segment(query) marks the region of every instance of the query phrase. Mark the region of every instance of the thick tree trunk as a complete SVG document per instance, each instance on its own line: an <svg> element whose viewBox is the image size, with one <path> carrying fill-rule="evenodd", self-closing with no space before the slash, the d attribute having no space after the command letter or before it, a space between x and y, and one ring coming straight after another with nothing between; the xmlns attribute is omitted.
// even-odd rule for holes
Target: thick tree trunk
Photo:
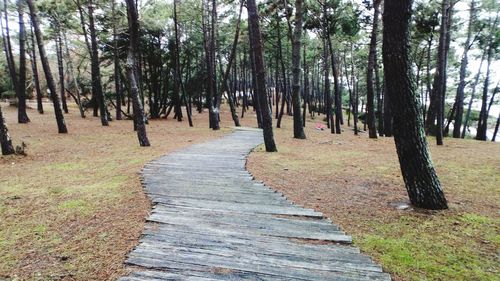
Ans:
<svg viewBox="0 0 500 281"><path fill-rule="evenodd" d="M259 21L259 17L255 0L247 0L247 5L250 34L250 44L254 59L256 72L257 92L254 94L259 97L260 110L262 114L262 122L264 141L267 152L276 152L277 148L274 140L272 124L272 117L267 97L266 86L266 80L265 67L263 55L263 49Z"/></svg>
<svg viewBox="0 0 500 281"><path fill-rule="evenodd" d="M12 141L8 132L8 129L4 118L3 115L1 105L0 107L0 143L2 155L10 155L15 153L14 146L13 148Z"/></svg>
<svg viewBox="0 0 500 281"><path fill-rule="evenodd" d="M94 5L92 0L88 0L88 7L89 27L91 43L91 53L92 51L91 64L92 87L96 97L99 108L100 117L102 126L107 126L109 125L107 116L105 103L101 80L101 75L100 71L98 50L97 35L94 22Z"/></svg>
<svg viewBox="0 0 500 281"><path fill-rule="evenodd" d="M384 67L387 89L386 95L390 97L390 104L394 120L394 137L402 173L411 202L417 207L429 209L447 209L447 203L438 178L431 160L423 128L423 122L420 110L419 101L416 95L412 75L412 67L409 57L409 28L412 11L412 0L386 0L384 12L383 53Z"/></svg>
<svg viewBox="0 0 500 281"><path fill-rule="evenodd" d="M304 131L302 118L301 115L301 103L300 99L301 87L300 79L301 69L301 57L302 35L302 0L295 0L295 25L293 33L292 42L292 63L293 79L292 92L293 114L294 138L301 139L307 139Z"/></svg>
<svg viewBox="0 0 500 281"><path fill-rule="evenodd" d="M127 8L129 30L130 38L129 49L127 59L126 69L130 93L133 105L134 117L134 123L137 130L137 134L140 146L150 146L150 143L146 133L144 110L141 103L136 78L136 72L134 69L137 65L135 61L137 57L139 36L139 27L138 16L136 8L136 4L134 0L126 0Z"/></svg>
<svg viewBox="0 0 500 281"><path fill-rule="evenodd" d="M22 0L18 0L17 6L18 4L19 24L19 52L20 50L19 59L19 78L16 89L18 100L18 123L26 123L31 122L26 112L26 52L25 48L26 40L26 35L24 21L24 5Z"/></svg>
<svg viewBox="0 0 500 281"><path fill-rule="evenodd" d="M47 86L49 89L51 98L54 106L54 110L58 127L58 133L68 133L61 107L55 84L45 50L42 33L39 24L36 9L34 5L33 0L26 0L29 7L31 19L33 25L39 51L40 57L45 75L47 82Z"/></svg>

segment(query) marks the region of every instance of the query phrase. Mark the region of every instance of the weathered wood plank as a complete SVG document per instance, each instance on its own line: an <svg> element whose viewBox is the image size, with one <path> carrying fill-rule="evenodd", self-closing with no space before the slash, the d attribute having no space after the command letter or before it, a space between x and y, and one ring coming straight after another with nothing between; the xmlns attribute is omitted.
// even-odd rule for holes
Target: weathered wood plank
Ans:
<svg viewBox="0 0 500 281"><path fill-rule="evenodd" d="M189 280L196 281L219 280L345 280L390 280L390 276L355 247L330 242L350 243L352 239L320 213L291 203L281 194L254 180L252 175L245 170L246 156L250 150L261 142L261 132L257 130L237 130L224 138L193 146L150 162L142 169L142 182L149 197L155 205L148 219L147 225L139 244L129 255L126 263L144 268L119 279L123 281L154 280ZM321 241L326 244L309 244L311 240Z"/></svg>

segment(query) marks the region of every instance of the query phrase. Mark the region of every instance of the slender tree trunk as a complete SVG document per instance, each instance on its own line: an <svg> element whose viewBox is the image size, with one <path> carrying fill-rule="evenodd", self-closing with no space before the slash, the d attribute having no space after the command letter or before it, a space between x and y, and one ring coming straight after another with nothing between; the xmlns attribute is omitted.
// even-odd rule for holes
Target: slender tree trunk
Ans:
<svg viewBox="0 0 500 281"><path fill-rule="evenodd" d="M67 64L70 74L72 78L76 93L79 110L81 118L86 118L85 113L81 100L81 90L78 84L72 61L71 56L69 49L67 37L65 32L63 30L63 37L64 41L65 53Z"/></svg>
<svg viewBox="0 0 500 281"><path fill-rule="evenodd" d="M20 53L19 58L19 78L16 89L18 100L18 123L26 123L31 122L26 112L26 52L25 48L26 40L26 35L24 21L24 5L22 0L18 0L17 7L18 5L19 23L19 49Z"/></svg>
<svg viewBox="0 0 500 281"><path fill-rule="evenodd" d="M68 133L61 107L58 95L57 95L55 83L52 74L45 50L42 33L39 24L36 10L34 5L33 0L26 0L29 7L31 19L33 25L39 51L40 57L50 93L51 98L53 102L56 119L59 133Z"/></svg>
<svg viewBox="0 0 500 281"><path fill-rule="evenodd" d="M61 32L59 27L57 27L55 44L56 48L56 51L58 68L60 91L61 100L62 104L63 111L68 114L68 108L66 100L65 85L64 69L63 62L62 45Z"/></svg>
<svg viewBox="0 0 500 281"><path fill-rule="evenodd" d="M302 0L295 0L295 25L293 33L292 42L292 57L293 79L292 92L293 114L294 138L301 139L307 139L304 131L301 113L300 95L301 91L300 75L301 73L301 57L302 35Z"/></svg>
<svg viewBox="0 0 500 281"><path fill-rule="evenodd" d="M8 129L4 118L3 115L1 105L0 108L0 143L2 155L10 155L15 153L14 147L13 147L11 138L8 132Z"/></svg>
<svg viewBox="0 0 500 281"><path fill-rule="evenodd" d="M31 63L33 75L34 84L36 93L37 105L37 109L40 114L43 114L44 112L42 98L42 92L39 79L37 61L36 50L35 37L33 33L33 29L31 23L30 24L30 28L31 50Z"/></svg>
<svg viewBox="0 0 500 281"><path fill-rule="evenodd" d="M259 21L259 17L255 0L247 0L247 5L250 34L250 45L254 55L255 67L257 74L256 78L257 86L257 91L256 93L259 97L260 108L262 115L262 122L264 141L267 152L276 152L277 148L274 140L272 124L272 117L267 97L266 88L266 82L265 65L263 55L263 49Z"/></svg>
<svg viewBox="0 0 500 281"><path fill-rule="evenodd" d="M284 114L284 110L286 101L286 97L288 94L287 83L286 70L283 58L282 42L281 37L281 27L280 18L281 17L277 16L277 34L278 54L280 62L281 67L282 79L281 84L282 82L281 93L281 104L277 122L277 128L281 128L281 124L282 118Z"/></svg>
<svg viewBox="0 0 500 281"><path fill-rule="evenodd" d="M466 41L464 45L464 51L462 57L460 69L459 80L455 102L456 106L456 112L454 121L453 136L455 138L460 138L461 132L463 114L464 100L464 94L466 73L468 65L468 52L471 47L471 43L472 32L475 15L475 0L471 0L470 9L468 29Z"/></svg>
<svg viewBox="0 0 500 281"><path fill-rule="evenodd" d="M5 50L7 63L8 63L9 72L11 79L12 85L17 95L17 88L18 80L14 58L12 51L12 48L10 38L9 20L8 15L8 0L4 0L4 5L5 27L5 33L4 35L4 30L2 26L2 34Z"/></svg>
<svg viewBox="0 0 500 281"><path fill-rule="evenodd" d="M493 55L493 50L495 42L493 35L494 35L494 32L491 32L488 38L488 42L487 49L488 47L486 62L487 60L487 65L484 84L483 87L482 100L482 104L479 119L477 131L476 140L480 140L485 141L487 140L487 124L488 118L487 105L487 101L489 85L490 76L491 70L490 68ZM492 30L496 30L498 17L498 13L492 26Z"/></svg>
<svg viewBox="0 0 500 281"><path fill-rule="evenodd" d="M140 146L150 146L150 143L146 133L144 110L140 100L136 78L136 71L133 70L137 65L135 61L138 55L139 33L139 27L138 16L135 0L126 0L127 8L128 20L130 39L126 68L127 76L129 83L129 89L133 105L135 125L137 129L137 133Z"/></svg>
<svg viewBox="0 0 500 281"><path fill-rule="evenodd" d="M500 121L500 114L499 112L499 116L498 116L494 131L492 139L492 142L495 142L496 141L496 137L499 129Z"/></svg>
<svg viewBox="0 0 500 281"><path fill-rule="evenodd" d="M410 62L408 51L410 47L409 40L409 28L412 11L412 0L385 0L383 42L383 56L387 90L386 94L390 99L390 104L394 120L394 137L404 181L412 204L420 208L433 209L447 209L447 203L438 178L431 160L423 128L423 122L418 99L415 93L415 89L412 78L412 66Z"/></svg>
<svg viewBox="0 0 500 281"><path fill-rule="evenodd" d="M92 53L91 60L92 86L94 93L95 91L97 102L99 109L100 117L102 126L107 126L109 125L107 117L104 97L101 80L101 75L100 71L98 50L97 35L94 22L94 5L92 0L88 0L88 7L89 27L91 43L91 49Z"/></svg>
<svg viewBox="0 0 500 281"><path fill-rule="evenodd" d="M329 48L331 61L332 70L334 81L334 96L335 118L335 124L331 123L331 131L333 134L334 130L336 134L341 134L341 126L340 128L342 117L342 107L341 94L340 85L338 77L339 77L338 64L333 48L330 37L331 36L327 35L327 43ZM333 112L332 114L330 119L333 120ZM332 103L329 104L332 105Z"/></svg>
<svg viewBox="0 0 500 281"><path fill-rule="evenodd" d="M483 63L486 57L487 50L484 50L481 58L479 68L472 85L472 89L470 101L468 105L468 109L467 109L461 136L462 139L465 138L466 130L468 126L471 111L472 107L472 104L474 101L476 91L476 87L479 82L479 80Z"/></svg>
<svg viewBox="0 0 500 281"><path fill-rule="evenodd" d="M223 90L227 93L228 101L230 108L232 118L234 123L236 127L241 127L238 116L236 112L235 103L232 96L230 89L229 82L228 82L232 64L235 59L240 30L241 15L243 7L243 0L240 5L240 10L236 26L236 29L232 46L231 51L229 58L227 62L227 67L222 79L222 84ZM222 98L222 90L221 90L218 97L219 103Z"/></svg>
<svg viewBox="0 0 500 281"><path fill-rule="evenodd" d="M373 20L373 24L370 43L368 60L367 73L367 107L366 105L367 112L366 121L368 126L369 134L369 138L377 138L376 121L375 109L374 102L375 95L374 94L374 72L376 57L376 52L377 36L378 26L379 8L380 0L373 0L374 13Z"/></svg>
<svg viewBox="0 0 500 281"><path fill-rule="evenodd" d="M426 122L426 129L428 133L436 135L436 140L438 145L443 145L443 126L444 104L446 85L446 67L448 48L447 40L449 32L448 28L450 21L451 11L450 0L442 0L440 34L438 48L437 68L436 69L431 97L431 101L428 112Z"/></svg>
<svg viewBox="0 0 500 281"><path fill-rule="evenodd" d="M114 73L115 91L116 99L115 97L116 103L116 120L122 120L122 109L121 111L122 99L120 85L121 85L120 76L120 71L118 41L116 26L117 25L116 10L116 1L112 0L112 10L113 32L113 51Z"/></svg>

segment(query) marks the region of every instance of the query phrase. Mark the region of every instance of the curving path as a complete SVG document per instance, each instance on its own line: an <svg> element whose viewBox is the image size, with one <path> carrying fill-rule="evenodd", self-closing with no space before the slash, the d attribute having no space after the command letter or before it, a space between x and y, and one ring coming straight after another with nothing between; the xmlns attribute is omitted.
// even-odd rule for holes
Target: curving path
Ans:
<svg viewBox="0 0 500 281"><path fill-rule="evenodd" d="M357 248L350 246L351 238L320 213L293 204L281 194L254 180L251 174L245 170L246 157L250 150L262 142L262 132L255 129L238 129L233 133L220 139L197 145L165 156L146 165L143 171L143 181L146 192L155 205L151 213L139 244L129 255L126 263L132 267L133 273L118 280L124 281L141 280L390 280L389 274L383 273L380 266L373 263L369 257L361 254Z"/></svg>

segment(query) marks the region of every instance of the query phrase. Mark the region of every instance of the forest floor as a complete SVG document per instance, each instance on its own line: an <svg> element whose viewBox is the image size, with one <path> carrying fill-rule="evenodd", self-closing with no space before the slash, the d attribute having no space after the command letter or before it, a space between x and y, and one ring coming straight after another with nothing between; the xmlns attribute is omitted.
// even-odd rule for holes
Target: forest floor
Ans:
<svg viewBox="0 0 500 281"><path fill-rule="evenodd" d="M138 172L145 163L166 153L200 142L219 137L231 129L226 127L216 132L208 129L208 113L194 115L195 128L189 128L187 121L178 122L171 119L151 120L147 128L152 147L140 148L136 135L133 131L131 121L112 121L109 127L102 127L98 118L92 117L89 111L87 119L80 119L77 108L70 108L70 114L65 115L69 135L58 134L53 112L47 104L45 115L40 115L34 110L27 111L32 122L28 124L17 124L17 109L1 104L15 145L26 142L28 156L0 156L0 279L5 278L16 280L114 280L125 272L123 265L126 255L137 243L150 207L149 203L142 190ZM223 120L221 126L231 126L231 120ZM223 118L230 116L224 113Z"/></svg>
<svg viewBox="0 0 500 281"><path fill-rule="evenodd" d="M500 172L500 144L446 138L444 147L436 147L431 139L431 153L450 205L450 210L436 212L410 209L400 210L392 206L407 199L392 138L368 139L365 133L355 137L347 126L341 136L313 129L317 121L309 120L306 128L307 140L292 139L292 118L285 115L281 129L275 129L279 153L265 153L260 146L250 156L247 167L256 177L282 192L296 203L323 212L353 236L355 244L378 261L398 280L498 280L498 250L500 246L500 216L498 212ZM147 130L153 147L140 148L130 121L113 121L109 127L101 127L99 119L91 116L81 120L75 107L66 117L69 135L58 135L52 110L41 116L34 110L28 110L33 123L21 125L16 123L16 109L2 105L15 143L26 142L28 156L0 157L0 278L55 280L113 280L125 273L123 263L126 254L136 245L150 207L141 187L138 172L145 163L166 153L200 142L219 137L230 130L232 122L226 110L222 113L221 131L208 130L208 113L194 115L195 128L189 128L186 120L180 123L171 119L151 120ZM244 126L255 126L255 114L249 114L241 121Z"/></svg>
<svg viewBox="0 0 500 281"><path fill-rule="evenodd" d="M496 143L446 138L444 147L437 147L434 139L429 139L432 157L449 203L449 210L436 212L410 208L398 209L401 203L409 203L400 171L393 138L368 139L366 132L356 137L348 126L341 135L332 135L329 130L321 131L315 129L315 122L308 120L306 128L307 140L293 139L293 126L291 117L285 117L282 128L274 130L279 153L265 153L262 145L250 155L247 166L256 178L285 194L287 198L301 205L323 212L353 237L355 244L381 264L397 280L499 280L500 218L499 208L500 196L500 144Z"/></svg>

